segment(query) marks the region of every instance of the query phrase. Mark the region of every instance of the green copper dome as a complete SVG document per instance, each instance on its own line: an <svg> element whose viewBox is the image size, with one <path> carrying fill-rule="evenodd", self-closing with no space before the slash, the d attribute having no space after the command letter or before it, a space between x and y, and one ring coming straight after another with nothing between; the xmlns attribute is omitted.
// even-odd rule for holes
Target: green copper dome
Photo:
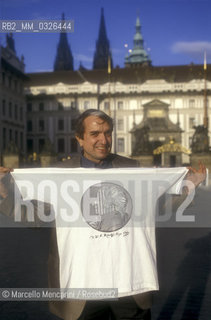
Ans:
<svg viewBox="0 0 211 320"><path fill-rule="evenodd" d="M136 32L134 36L133 41L134 46L132 52L128 55L125 58L125 63L128 67L128 65L137 64L141 65L142 64L146 64L150 65L151 63L151 61L147 53L144 48L144 43L143 38L141 32L141 26L139 17L137 17L136 22L136 27L135 25L136 31Z"/></svg>

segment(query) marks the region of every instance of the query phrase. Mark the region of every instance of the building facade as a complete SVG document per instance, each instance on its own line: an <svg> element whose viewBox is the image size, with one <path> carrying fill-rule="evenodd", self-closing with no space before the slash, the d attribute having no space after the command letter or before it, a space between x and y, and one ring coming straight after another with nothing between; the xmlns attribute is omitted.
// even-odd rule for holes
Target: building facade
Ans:
<svg viewBox="0 0 211 320"><path fill-rule="evenodd" d="M20 152L23 157L26 151L26 147L25 112L25 106L24 83L27 78L24 73L24 63L23 58L19 59L16 55L15 49L14 42L12 35L7 35L6 40L6 47L1 46L0 50L0 111L0 158L2 163L2 156L8 149L12 145L16 147Z"/></svg>
<svg viewBox="0 0 211 320"><path fill-rule="evenodd" d="M55 147L55 151L61 156L68 156L78 150L74 141L74 122L78 114L89 108L96 108L104 111L115 119L115 123L113 151L123 155L128 156L132 154L132 143L131 130L143 120L144 105L154 100L158 100L168 105L170 121L179 125L182 131L180 143L186 148L190 148L195 126L203 124L204 110L204 71L202 65L189 65L185 66L170 66L164 67L142 66L134 68L112 69L111 75L105 70L88 70L29 74L30 81L25 89L27 104L27 127L28 151L40 152L44 137L48 136ZM206 87L209 124L209 138L211 133L210 129L211 125L210 120L211 115L209 94L211 87L211 68L208 64L206 72Z"/></svg>

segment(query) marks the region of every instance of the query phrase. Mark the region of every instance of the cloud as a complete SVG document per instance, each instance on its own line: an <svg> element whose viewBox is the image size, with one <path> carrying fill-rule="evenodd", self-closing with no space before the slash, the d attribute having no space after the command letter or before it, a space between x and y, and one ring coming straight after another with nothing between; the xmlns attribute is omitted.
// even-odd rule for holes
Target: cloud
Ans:
<svg viewBox="0 0 211 320"><path fill-rule="evenodd" d="M93 57L88 56L81 54L74 54L74 59L78 61L85 62L92 62L93 61Z"/></svg>
<svg viewBox="0 0 211 320"><path fill-rule="evenodd" d="M202 59L204 53L206 50L207 56L207 57L211 58L211 42L207 41L195 41L191 42L185 41L177 42L172 45L171 49L173 53L178 54L186 54L193 57Z"/></svg>

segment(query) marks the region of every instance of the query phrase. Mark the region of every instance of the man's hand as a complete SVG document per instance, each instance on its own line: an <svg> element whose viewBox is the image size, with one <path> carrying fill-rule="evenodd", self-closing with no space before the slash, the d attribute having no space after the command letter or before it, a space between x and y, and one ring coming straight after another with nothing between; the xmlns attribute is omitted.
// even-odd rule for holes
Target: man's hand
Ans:
<svg viewBox="0 0 211 320"><path fill-rule="evenodd" d="M9 168L4 167L0 167L0 197L5 198L6 198L8 194L8 190L3 181L2 181L5 176L12 171L14 170Z"/></svg>
<svg viewBox="0 0 211 320"><path fill-rule="evenodd" d="M191 168L193 167L188 167L189 170L184 180L185 181L190 181L191 183L187 186L183 188L183 191L188 194L194 189L201 183L206 179L206 169L205 165L200 162L199 163L199 169Z"/></svg>

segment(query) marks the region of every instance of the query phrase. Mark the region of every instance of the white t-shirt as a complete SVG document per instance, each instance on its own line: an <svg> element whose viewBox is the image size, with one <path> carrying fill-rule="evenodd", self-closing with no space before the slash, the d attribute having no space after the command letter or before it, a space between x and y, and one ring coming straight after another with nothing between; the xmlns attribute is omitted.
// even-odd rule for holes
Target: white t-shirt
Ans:
<svg viewBox="0 0 211 320"><path fill-rule="evenodd" d="M84 288L88 289L99 288L117 288L119 297L136 294L158 289L158 285L156 261L155 230L155 209L158 198L173 186L181 181L187 172L187 168L130 168L108 169L104 170L98 169L87 169L81 168L73 169L44 168L40 169L16 169L12 174L25 200L31 198L51 203L54 210L60 265L60 288ZM33 187L33 192L27 192L27 185ZM47 219L54 219L51 215Z"/></svg>

